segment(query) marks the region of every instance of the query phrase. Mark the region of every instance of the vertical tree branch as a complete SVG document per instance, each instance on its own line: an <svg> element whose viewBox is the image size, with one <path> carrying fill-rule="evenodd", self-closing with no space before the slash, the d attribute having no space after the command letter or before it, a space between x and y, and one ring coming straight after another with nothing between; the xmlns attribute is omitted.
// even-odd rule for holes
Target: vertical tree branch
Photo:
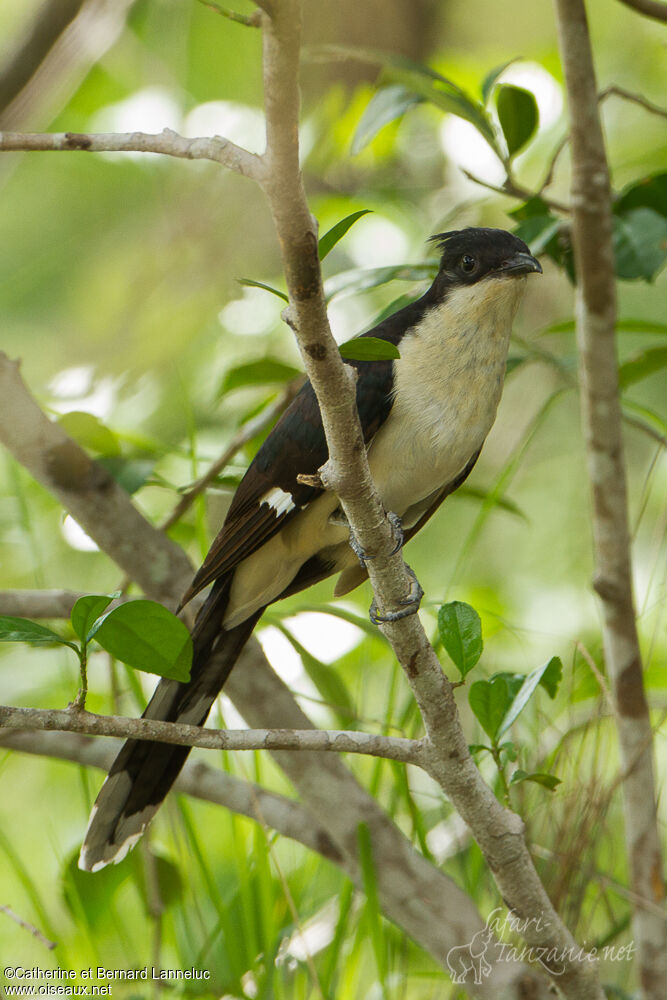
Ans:
<svg viewBox="0 0 667 1000"><path fill-rule="evenodd" d="M556 0L559 36L569 104L572 157L572 221L577 280L577 325L582 393L582 416L592 497L595 564L594 586L602 601L604 651L615 704L623 782L626 840L633 892L648 905L636 907L634 925L641 983L646 1000L667 998L667 923L653 908L664 899L664 883L657 823L651 727L644 687L633 600L627 500L615 336L616 303L609 173L598 109L597 90L584 0Z"/></svg>

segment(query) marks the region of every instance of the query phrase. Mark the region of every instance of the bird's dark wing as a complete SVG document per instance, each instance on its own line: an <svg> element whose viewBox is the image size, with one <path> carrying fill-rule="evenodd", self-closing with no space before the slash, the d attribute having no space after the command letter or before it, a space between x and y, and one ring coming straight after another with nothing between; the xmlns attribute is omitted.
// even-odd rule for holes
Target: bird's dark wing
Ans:
<svg viewBox="0 0 667 1000"><path fill-rule="evenodd" d="M183 604L214 580L229 572L270 538L302 509L314 500L323 491L297 482L298 474L314 475L327 460L328 452L318 404L312 385L307 381L266 439L250 465L236 492L222 528L183 600ZM356 397L364 441L368 444L387 418L392 406L393 361L350 361L358 373ZM428 302L425 296L391 316L363 335L399 344L406 332L422 318Z"/></svg>
<svg viewBox="0 0 667 1000"><path fill-rule="evenodd" d="M282 416L257 453L238 488L222 527L183 601L187 603L194 595L214 580L227 573L268 540L323 491L300 483L296 479L299 474L314 475L327 460L328 452L318 404L311 383L307 382ZM368 443L388 416L392 403L392 361L354 362L359 374L357 385L357 401L364 439Z"/></svg>

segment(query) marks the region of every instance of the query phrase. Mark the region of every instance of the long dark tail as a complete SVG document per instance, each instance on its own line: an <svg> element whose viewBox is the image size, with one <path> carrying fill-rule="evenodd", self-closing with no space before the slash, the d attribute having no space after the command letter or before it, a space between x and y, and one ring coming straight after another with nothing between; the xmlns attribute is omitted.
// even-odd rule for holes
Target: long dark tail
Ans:
<svg viewBox="0 0 667 1000"><path fill-rule="evenodd" d="M122 747L96 799L80 855L79 868L95 872L109 863L121 861L141 836L176 779L190 751L189 747L130 739ZM144 713L144 718L202 725L261 614L261 611L231 630L222 629L222 618L227 604L229 583L224 579L216 583L199 613L193 632L194 654L190 681L186 683L163 679L159 683Z"/></svg>

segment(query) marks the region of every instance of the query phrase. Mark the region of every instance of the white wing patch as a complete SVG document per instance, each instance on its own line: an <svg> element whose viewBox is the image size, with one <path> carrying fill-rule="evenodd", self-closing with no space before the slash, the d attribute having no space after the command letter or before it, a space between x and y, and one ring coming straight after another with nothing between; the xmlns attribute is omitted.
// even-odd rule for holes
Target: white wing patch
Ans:
<svg viewBox="0 0 667 1000"><path fill-rule="evenodd" d="M260 505L267 504L275 513L277 517L281 516L288 513L294 509L295 505L291 494L284 491L277 486L267 491L260 500Z"/></svg>

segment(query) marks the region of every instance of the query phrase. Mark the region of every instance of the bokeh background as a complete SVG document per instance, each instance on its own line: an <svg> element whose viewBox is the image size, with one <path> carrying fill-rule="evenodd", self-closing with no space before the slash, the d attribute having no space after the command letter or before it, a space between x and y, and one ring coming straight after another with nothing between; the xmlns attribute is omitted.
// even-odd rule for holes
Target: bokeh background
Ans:
<svg viewBox="0 0 667 1000"><path fill-rule="evenodd" d="M282 288L278 249L266 203L251 183L212 164L137 154L5 153L0 158L0 350L22 359L22 374L40 403L91 450L122 465L141 511L159 522L249 417L280 392L290 368L238 368L269 358L298 370L300 361L277 297L239 284L244 277ZM558 699L538 698L514 730L526 770L549 769L563 781L557 791L519 785L514 805L526 816L536 859L553 899L581 942L627 944L631 936L613 722L580 646L602 668L597 607L591 592L591 531L577 395L572 286L566 274L546 259L544 278L532 281L515 328L513 361L496 425L468 484L409 547L408 558L426 590L423 617L430 629L443 600L469 601L481 614L486 645L479 677L501 670L525 673L555 654L563 658L564 678ZM3 965L208 968L214 981L187 987L205 996L318 997L304 957L310 952L330 996L413 999L451 995L447 979L428 956L375 914L332 865L218 807L172 798L152 830L151 848L159 861L164 913L151 917L142 854L100 877L76 873L74 862L100 776L73 765L6 752L0 758L0 899L59 945L53 954L0 912L0 955ZM419 295L425 284L397 279L363 291L363 271L435 261L425 241L431 233L478 224L512 228L519 201L467 179L466 169L491 186L503 183L502 167L469 123L423 104L385 128L357 155L351 140L377 85L377 65L323 54L321 45L353 45L407 55L434 67L475 95L489 70L515 59L501 79L533 91L541 114L538 134L516 161L516 178L528 189L538 189L567 126L552 6L418 1L306 3L302 153L306 189L322 232L353 211L370 209L325 260L325 277L346 286L331 298L331 324L340 343L363 330L396 298ZM262 151L261 35L191 0L147 0L50 4L4 0L0 14L0 127L28 131L159 131L167 126L189 136L219 133ZM271 661L319 724L414 734L419 725L408 690L381 638L362 626L371 597L367 585L333 608L330 581L267 612L258 634ZM666 580L667 398L664 369L656 366L624 392L627 458L637 606L648 690L658 728L667 702ZM114 592L122 574L7 454L0 456L0 587ZM446 802L424 776L386 762L357 760L348 763L414 840L472 894L484 914L497 903L493 882ZM658 104L664 96L665 30L608 0L588 4L600 88L618 86ZM612 95L602 105L614 190L666 169L665 120L638 104ZM72 653L6 645L0 651L0 690L5 704L62 707L75 695L79 678ZM620 281L618 350L622 362L666 342L664 273L652 282ZM196 563L203 557L243 469L262 440L256 437L231 463L220 482L171 531ZM92 658L90 708L136 713L153 684L99 653ZM26 39L58 6L79 16L44 60ZM268 757L239 755L221 762L239 775L290 791ZM631 960L607 962L603 976L623 997L635 989ZM549 196L568 201L568 149L557 161ZM117 983L113 995L145 996L149 986ZM667 754L661 731L655 733L662 792ZM470 743L482 736L459 691ZM224 697L216 721L243 724ZM19 93L20 68L40 69ZM287 893L306 931L299 937ZM372 945L379 927L384 958Z"/></svg>

